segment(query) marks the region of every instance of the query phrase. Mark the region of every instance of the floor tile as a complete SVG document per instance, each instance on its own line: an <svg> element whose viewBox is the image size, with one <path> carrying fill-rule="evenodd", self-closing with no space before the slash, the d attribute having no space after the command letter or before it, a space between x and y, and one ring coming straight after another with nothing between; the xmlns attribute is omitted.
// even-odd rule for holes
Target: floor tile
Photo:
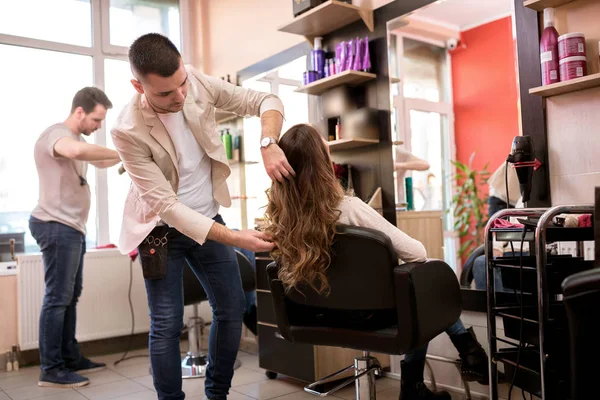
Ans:
<svg viewBox="0 0 600 400"><path fill-rule="evenodd" d="M147 390L139 392L119 397L114 398L114 400L156 400L157 396L156 392L148 390ZM41 399L44 400L46 399Z"/></svg>
<svg viewBox="0 0 600 400"><path fill-rule="evenodd" d="M232 380L232 386L233 388L251 383L254 383L267 380L268 379L264 373L259 372L245 368L246 367L242 367L235 370L233 379Z"/></svg>
<svg viewBox="0 0 600 400"><path fill-rule="evenodd" d="M256 399L241 394L231 390L228 396L228 400L256 400ZM204 395L200 395L189 397L186 392L186 400L203 400L205 399ZM315 400L314 398L311 400Z"/></svg>
<svg viewBox="0 0 600 400"><path fill-rule="evenodd" d="M255 371L264 373L266 371L265 370L259 367L259 363L258 356L247 353L241 352L238 354L238 358L242 364L242 367L253 370Z"/></svg>
<svg viewBox="0 0 600 400"><path fill-rule="evenodd" d="M140 350L135 350L127 354L127 359L122 361L117 365L115 367L114 363L119 360L123 357L124 353L112 354L96 357L92 357L93 361L106 363L108 368L115 370L115 369L120 368L141 364L149 364L148 349L142 349Z"/></svg>
<svg viewBox="0 0 600 400"><path fill-rule="evenodd" d="M377 400L397 400L399 396L400 392L400 388L391 388L393 389L388 389L377 393Z"/></svg>
<svg viewBox="0 0 600 400"><path fill-rule="evenodd" d="M113 370L117 373L127 378L132 378L141 377L149 375L150 371L150 366L149 361L145 363L141 363L133 365L119 365Z"/></svg>
<svg viewBox="0 0 600 400"><path fill-rule="evenodd" d="M42 397L37 399L38 400L88 400L82 395L74 390L69 390L69 391L57 393L52 395Z"/></svg>
<svg viewBox="0 0 600 400"><path fill-rule="evenodd" d="M104 370L90 373L86 373L84 372L80 374L90 379L90 384L86 387L91 387L119 381L127 379L127 378L120 374L116 372L109 369Z"/></svg>
<svg viewBox="0 0 600 400"><path fill-rule="evenodd" d="M148 389L141 385L131 380L124 380L91 387L84 387L76 390L90 400L104 400L135 393L142 391L147 391Z"/></svg>
<svg viewBox="0 0 600 400"><path fill-rule="evenodd" d="M4 379L33 374L39 375L40 371L40 370L39 366L35 366L31 367L23 368L19 369L21 370L8 372L4 371L0 371L0 382Z"/></svg>
<svg viewBox="0 0 600 400"><path fill-rule="evenodd" d="M40 371L39 366L33 374L33 372L10 376L0 380L0 390L8 391L8 389L12 389L27 386L36 386L39 379L39 375Z"/></svg>
<svg viewBox="0 0 600 400"><path fill-rule="evenodd" d="M394 388L400 389L400 381L395 379L387 378L381 378L376 380L376 392L379 393ZM350 385L339 391L334 394L336 396L348 400L352 400L356 398L355 389L355 383L351 383Z"/></svg>
<svg viewBox="0 0 600 400"><path fill-rule="evenodd" d="M13 400L28 400L50 395L63 394L74 391L71 389L56 388L46 387L37 387L37 381L35 385L32 384L27 386L21 387L5 390L6 394Z"/></svg>
<svg viewBox="0 0 600 400"><path fill-rule="evenodd" d="M153 391L154 391L153 377L150 375L145 375L147 376L133 378L132 380L140 384Z"/></svg>
<svg viewBox="0 0 600 400"><path fill-rule="evenodd" d="M186 398L191 397L204 396L205 390L204 391L205 385L205 379L200 378L196 379L187 379L183 380L183 384L182 386L183 390L186 395Z"/></svg>
<svg viewBox="0 0 600 400"><path fill-rule="evenodd" d="M278 397L273 400L314 400L318 398L314 395L312 395L304 391L299 391L301 392L296 392ZM331 395L326 398L329 399L339 399L336 397Z"/></svg>
<svg viewBox="0 0 600 400"><path fill-rule="evenodd" d="M302 391L304 385L300 382L286 378L279 378L281 379L270 380L252 383L246 385L238 386L233 389L234 391L259 400L266 400L271 399L296 392Z"/></svg>

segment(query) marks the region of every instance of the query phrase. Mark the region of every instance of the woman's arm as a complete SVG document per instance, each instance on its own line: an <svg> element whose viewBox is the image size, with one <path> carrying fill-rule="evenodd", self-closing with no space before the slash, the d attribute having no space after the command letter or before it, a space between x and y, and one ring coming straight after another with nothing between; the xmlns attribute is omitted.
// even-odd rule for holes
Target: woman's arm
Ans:
<svg viewBox="0 0 600 400"><path fill-rule="evenodd" d="M390 223L375 210L358 198L348 197L342 201L340 208L341 214L339 222L341 223L378 230L386 234L391 240L394 248L400 259L406 262L416 262L425 261L427 256L425 248L422 243L417 240L412 238L395 226Z"/></svg>

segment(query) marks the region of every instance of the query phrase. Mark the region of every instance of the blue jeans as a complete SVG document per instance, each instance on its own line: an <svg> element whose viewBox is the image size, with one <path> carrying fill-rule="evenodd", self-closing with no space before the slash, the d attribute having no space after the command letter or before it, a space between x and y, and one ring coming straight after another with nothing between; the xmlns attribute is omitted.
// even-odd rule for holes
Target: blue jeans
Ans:
<svg viewBox="0 0 600 400"><path fill-rule="evenodd" d="M75 339L76 323L76 306L82 291L83 258L86 251L86 243L84 234L66 225L56 222L45 222L31 217L29 223L31 233L40 247L42 253L44 269L45 291L39 325L39 346L41 366L43 372L77 362L81 356L77 340Z"/></svg>
<svg viewBox="0 0 600 400"><path fill-rule="evenodd" d="M486 290L487 288L486 275L487 277L487 268L484 254L476 258L473 265L473 273L475 284L476 290ZM494 268L494 283L496 292L503 292L504 290L502 282L501 270Z"/></svg>
<svg viewBox="0 0 600 400"><path fill-rule="evenodd" d="M245 292L245 299L246 301L245 306L246 314L251 308L251 307L256 305L256 290L252 290ZM236 247L234 249L241 252L245 256L247 257L249 261L255 272L256 272L256 254L252 251Z"/></svg>
<svg viewBox="0 0 600 400"><path fill-rule="evenodd" d="M421 361L426 359L428 344L406 353L404 360L406 363L415 362ZM468 333L462 322L459 318L454 324L445 331L448 336L453 336Z"/></svg>
<svg viewBox="0 0 600 400"><path fill-rule="evenodd" d="M184 309L182 280L185 263L189 265L207 294L213 314L209 337L208 365L206 374L205 393L210 400L226 400L234 371L233 369L240 343L245 300L236 256L233 248L217 242L208 240L202 246L183 234L168 241L167 273L163 279L145 280L151 319L149 347L155 389L160 400L185 399L182 389L180 346L180 337L183 326L183 315ZM218 223L225 224L218 214L214 219Z"/></svg>

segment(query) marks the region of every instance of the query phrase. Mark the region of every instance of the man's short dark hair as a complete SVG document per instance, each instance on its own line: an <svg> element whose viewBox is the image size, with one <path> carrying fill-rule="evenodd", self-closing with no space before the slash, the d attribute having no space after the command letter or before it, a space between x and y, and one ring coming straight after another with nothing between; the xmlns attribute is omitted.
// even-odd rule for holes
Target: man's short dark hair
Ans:
<svg viewBox="0 0 600 400"><path fill-rule="evenodd" d="M85 87L77 92L73 98L71 112L74 112L78 107L82 107L86 114L88 114L93 111L98 103L108 109L112 108L112 104L105 93L101 90L95 87Z"/></svg>
<svg viewBox="0 0 600 400"><path fill-rule="evenodd" d="M130 47L128 55L130 63L134 71L142 77L152 73L164 77L170 77L177 71L180 65L181 56L176 46L166 37L160 34L154 33L150 33L142 36L135 40Z"/></svg>

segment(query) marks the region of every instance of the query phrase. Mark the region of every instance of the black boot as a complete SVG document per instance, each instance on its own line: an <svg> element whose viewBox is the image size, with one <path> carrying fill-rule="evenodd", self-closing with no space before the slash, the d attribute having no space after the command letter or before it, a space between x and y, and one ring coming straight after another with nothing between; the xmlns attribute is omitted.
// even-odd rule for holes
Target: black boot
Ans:
<svg viewBox="0 0 600 400"><path fill-rule="evenodd" d="M489 381L488 357L481 345L478 341L472 327L464 334L449 336L458 352L461 360L461 374L464 380L469 381L476 381L481 384L488 385Z"/></svg>
<svg viewBox="0 0 600 400"><path fill-rule="evenodd" d="M243 317L243 322L246 327L256 336L257 336L257 309L255 305L252 305L245 313Z"/></svg>
<svg viewBox="0 0 600 400"><path fill-rule="evenodd" d="M425 360L421 361L412 361L408 363L401 361L401 388L399 400L451 400L451 396L447 391L433 392L424 385L423 372L425 365Z"/></svg>

